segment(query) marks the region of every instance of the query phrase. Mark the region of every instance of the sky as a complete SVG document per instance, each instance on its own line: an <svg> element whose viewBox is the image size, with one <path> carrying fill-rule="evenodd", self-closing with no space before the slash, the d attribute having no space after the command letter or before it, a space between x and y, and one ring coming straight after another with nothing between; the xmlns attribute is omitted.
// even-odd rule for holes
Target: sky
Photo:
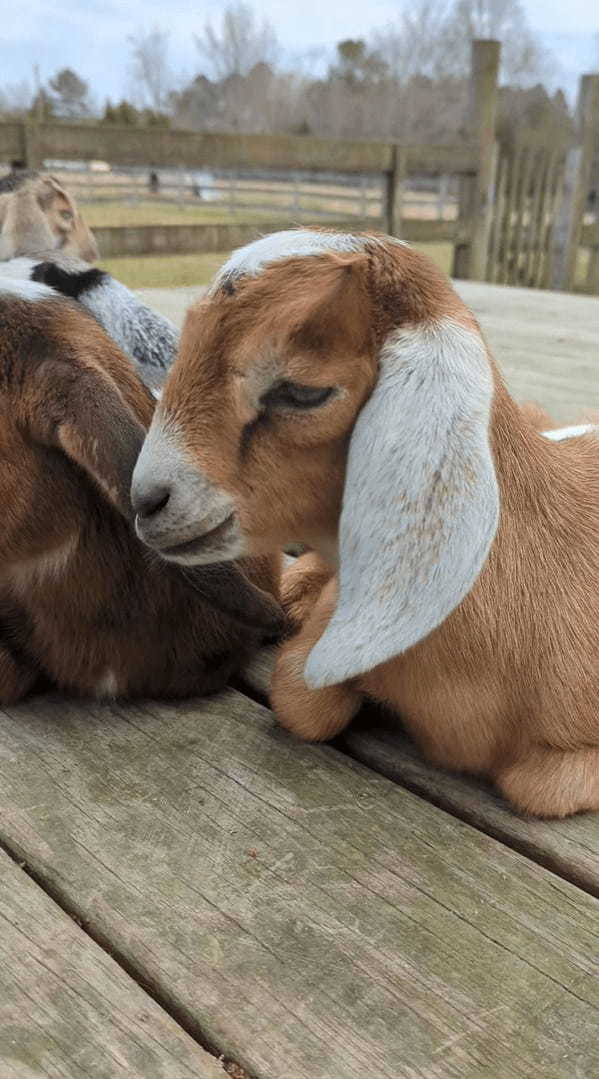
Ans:
<svg viewBox="0 0 599 1079"><path fill-rule="evenodd" d="M19 0L11 5L5 0L0 41L0 87L26 80L32 84L34 65L39 65L41 80L47 80L61 67L70 66L89 82L98 100L126 96L131 87L128 69L128 36L157 25L170 31L170 58L181 82L197 73L200 65L192 34L201 30L206 21L219 22L225 0L127 0ZM285 57L300 56L319 49L329 49L342 37L362 37L392 21L401 7L401 0L277 0L255 0L253 9L273 23ZM579 73L591 70L596 47L592 36L599 33L599 4L594 0L522 0L530 23L557 59L558 80L572 98Z"/></svg>

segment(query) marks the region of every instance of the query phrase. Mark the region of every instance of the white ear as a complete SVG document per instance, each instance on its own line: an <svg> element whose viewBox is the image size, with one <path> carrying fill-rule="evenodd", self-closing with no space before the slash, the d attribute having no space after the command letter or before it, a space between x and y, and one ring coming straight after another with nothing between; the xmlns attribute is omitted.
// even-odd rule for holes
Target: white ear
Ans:
<svg viewBox="0 0 599 1079"><path fill-rule="evenodd" d="M324 633L311 652L303 675L310 688L320 688L352 678L405 651L435 629L467 595L483 566L496 531L499 509L499 497L488 431L494 381L480 334L448 319L428 326L395 331L381 350L379 381L356 421L350 444L340 528L339 598L336 609Z"/></svg>

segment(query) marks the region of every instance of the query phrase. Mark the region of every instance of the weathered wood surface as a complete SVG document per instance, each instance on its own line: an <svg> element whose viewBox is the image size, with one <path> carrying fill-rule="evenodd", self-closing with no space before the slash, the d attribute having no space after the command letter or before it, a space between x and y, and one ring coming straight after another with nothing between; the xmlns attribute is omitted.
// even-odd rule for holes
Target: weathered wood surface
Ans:
<svg viewBox="0 0 599 1079"><path fill-rule="evenodd" d="M454 286L474 312L506 377L510 390L518 400L533 399L548 409L558 422L574 420L585 408L599 408L599 300L593 297L506 287L470 281L457 281ZM148 303L180 324L188 307L204 290L200 287L168 290L145 290L141 292Z"/></svg>
<svg viewBox="0 0 599 1079"><path fill-rule="evenodd" d="M545 821L525 818L513 812L491 786L475 778L447 772L428 764L414 744L403 732L399 720L374 707L367 707L337 743L343 750L368 767L424 797L428 800L518 850L599 897L599 814L578 815L563 821ZM263 648L246 668L245 681L250 690L267 700L276 648Z"/></svg>
<svg viewBox="0 0 599 1079"><path fill-rule="evenodd" d="M0 782L5 807L0 825L3 841L128 964L131 971L216 1046L263 1079L354 1079L358 1075L397 1077L534 1076L556 1079L599 1074L599 901L478 831L331 749L299 745L274 727L269 712L233 692L199 703L113 707L42 697L0 713Z"/></svg>
<svg viewBox="0 0 599 1079"><path fill-rule="evenodd" d="M223 252L250 242L261 236L286 227L285 223L280 220L276 222L261 222L257 224L229 223L216 223L173 225L111 226L94 228L94 234L103 258L148 254L171 254L215 252ZM415 243L432 242L452 242L460 237L467 239L468 231L453 221L422 220L406 218L401 221L401 233L403 238ZM363 220L356 217L346 221L335 221L335 229L354 231L368 228L383 231L382 222L375 219ZM395 206L400 208L399 196L394 186ZM396 215L394 229L400 228L400 218Z"/></svg>
<svg viewBox="0 0 599 1079"><path fill-rule="evenodd" d="M3 1079L31 1079L43 1076L71 1079L113 1079L115 1075L142 1079L226 1079L222 1065L202 1049L100 948L4 852L0 850L0 1074Z"/></svg>
<svg viewBox="0 0 599 1079"><path fill-rule="evenodd" d="M29 147L28 166L37 166L45 158L85 160L103 159L114 165L199 168L272 168L358 172L383 172L390 169L393 144L385 141L290 135L263 135L198 132L165 129L55 123L0 123L0 159L9 160L22 154L24 143ZM454 145L403 145L412 171L471 172L477 168L478 160L474 145L458 142Z"/></svg>
<svg viewBox="0 0 599 1079"><path fill-rule="evenodd" d="M373 710L360 717L343 738L343 747L356 759L388 777L527 855L599 897L599 815L591 813L579 815L560 821L546 821L523 817L513 812L502 798L488 785L474 778L444 771L428 764L411 741L401 732L399 723L390 718L376 715Z"/></svg>

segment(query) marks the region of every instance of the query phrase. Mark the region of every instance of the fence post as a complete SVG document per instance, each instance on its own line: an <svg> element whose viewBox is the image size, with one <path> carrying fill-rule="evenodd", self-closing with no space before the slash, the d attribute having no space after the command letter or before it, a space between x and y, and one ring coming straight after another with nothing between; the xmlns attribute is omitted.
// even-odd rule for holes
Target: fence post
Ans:
<svg viewBox="0 0 599 1079"><path fill-rule="evenodd" d="M477 171L473 177L464 177L460 185L458 225L468 226L469 240L456 245L454 250L453 273L455 277L484 280L486 276L488 252L493 208L495 175L497 159L496 142L496 123L498 92L498 77L501 47L500 42L493 40L473 40L471 48L471 68L468 132L477 150Z"/></svg>
<svg viewBox="0 0 599 1079"><path fill-rule="evenodd" d="M401 234L402 199L405 174L405 156L397 145L393 144L391 148L391 169L385 173L386 183L384 215L386 234L400 238Z"/></svg>
<svg viewBox="0 0 599 1079"><path fill-rule="evenodd" d="M589 251L589 261L587 270L586 285L587 291L594 295L599 295L599 246L594 246Z"/></svg>
<svg viewBox="0 0 599 1079"><path fill-rule="evenodd" d="M571 290L574 284L578 249L589 187L592 162L599 123L599 75L583 75L579 84L577 115L579 130L579 142L567 154L561 199L556 216L552 237L549 287L553 289Z"/></svg>
<svg viewBox="0 0 599 1079"><path fill-rule="evenodd" d="M39 150L39 137L38 126L36 122L30 122L24 121L21 126L22 157L25 168L36 169L41 167L42 161Z"/></svg>

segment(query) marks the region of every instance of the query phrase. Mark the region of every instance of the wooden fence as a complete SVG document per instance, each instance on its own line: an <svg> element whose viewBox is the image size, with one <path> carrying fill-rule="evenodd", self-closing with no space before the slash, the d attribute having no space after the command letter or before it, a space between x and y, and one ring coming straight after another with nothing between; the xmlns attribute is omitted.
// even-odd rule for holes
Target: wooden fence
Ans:
<svg viewBox="0 0 599 1079"><path fill-rule="evenodd" d="M184 168L190 170L293 170L311 174L338 172L360 177L377 176L383 179L382 228L391 234L421 241L445 241L454 246L453 273L457 277L559 288L572 288L580 246L589 245L587 288L598 292L599 264L598 226L585 223L584 212L593 148L599 126L599 76L585 76L581 82L579 143L564 157L546 148L536 156L525 147L510 159L499 154L495 136L500 45L497 41L474 41L472 47L468 138L448 146L401 144L395 142L317 138L305 136L216 134L93 125L14 123L0 124L0 159L38 168L46 159L80 161L103 160L114 166L143 166L149 170ZM416 220L406 213L404 198L407 178L416 174L458 177L459 191L456 220ZM123 241L133 250L162 249L169 241L186 244L176 226L156 227L152 235L139 229L130 230Z"/></svg>

